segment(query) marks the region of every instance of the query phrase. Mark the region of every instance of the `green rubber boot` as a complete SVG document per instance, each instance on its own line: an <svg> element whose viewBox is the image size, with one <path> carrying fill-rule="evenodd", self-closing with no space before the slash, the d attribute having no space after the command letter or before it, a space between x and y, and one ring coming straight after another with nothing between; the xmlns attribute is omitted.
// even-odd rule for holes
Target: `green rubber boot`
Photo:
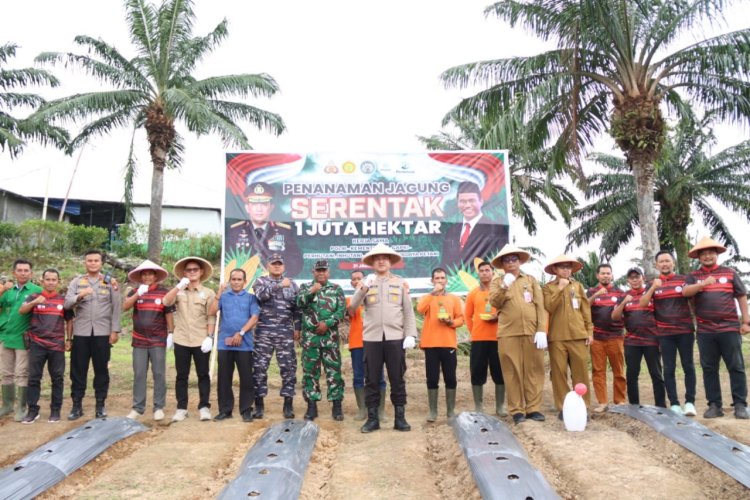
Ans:
<svg viewBox="0 0 750 500"><path fill-rule="evenodd" d="M367 415L367 410L365 405L364 388L354 388L355 397L358 410L357 414L354 419L358 421L366 420L365 419Z"/></svg>
<svg viewBox="0 0 750 500"><path fill-rule="evenodd" d="M479 413L483 413L483 386L479 385L479 386L472 385L472 391L475 408L475 412Z"/></svg>
<svg viewBox="0 0 750 500"><path fill-rule="evenodd" d="M27 408L27 395L28 387L16 387L16 400L14 420L16 422L21 422L26 414Z"/></svg>
<svg viewBox="0 0 750 500"><path fill-rule="evenodd" d="M446 389L446 400L447 414L447 418L451 418L455 416L456 389Z"/></svg>
<svg viewBox="0 0 750 500"><path fill-rule="evenodd" d="M13 383L8 385L2 385L2 408L0 408L0 417L13 413L14 409L15 395L15 387Z"/></svg>
<svg viewBox="0 0 750 500"><path fill-rule="evenodd" d="M429 422L435 422L437 419L437 411L438 393L438 389L428 389L428 402L429 408L427 420Z"/></svg>
<svg viewBox="0 0 750 500"><path fill-rule="evenodd" d="M501 417L504 417L508 415L507 411L505 409L505 385L501 384L497 384L495 387L496 409L496 414Z"/></svg>

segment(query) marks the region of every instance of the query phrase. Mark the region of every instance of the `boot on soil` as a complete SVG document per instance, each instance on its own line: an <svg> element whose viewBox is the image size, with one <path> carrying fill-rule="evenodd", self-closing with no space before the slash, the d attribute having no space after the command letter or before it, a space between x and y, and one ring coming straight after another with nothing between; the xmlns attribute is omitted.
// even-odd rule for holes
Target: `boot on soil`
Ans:
<svg viewBox="0 0 750 500"><path fill-rule="evenodd" d="M27 412L27 399L28 387L16 387L16 400L14 420L16 422L22 422Z"/></svg>
<svg viewBox="0 0 750 500"><path fill-rule="evenodd" d="M0 417L13 413L14 409L15 397L15 384L9 384L7 385L2 385L2 408L0 408Z"/></svg>
<svg viewBox="0 0 750 500"><path fill-rule="evenodd" d="M385 411L386 391L387 390L384 389L380 390L380 401L378 409L378 413L379 421L381 422L385 422L386 420Z"/></svg>
<svg viewBox="0 0 750 500"><path fill-rule="evenodd" d="M402 406L395 406L394 430L405 432L411 430L411 427L405 419L405 408L402 404Z"/></svg>
<svg viewBox="0 0 750 500"><path fill-rule="evenodd" d="M380 426L378 416L378 407L367 407L367 420L364 425L360 429L362 433L369 433L375 430L379 430Z"/></svg>
<svg viewBox="0 0 750 500"><path fill-rule="evenodd" d="M255 419L262 419L264 415L264 397L255 397L255 408L251 416Z"/></svg>
<svg viewBox="0 0 750 500"><path fill-rule="evenodd" d="M304 420L313 421L318 415L317 402L312 400L308 400L307 410L304 416Z"/></svg>
<svg viewBox="0 0 750 500"><path fill-rule="evenodd" d="M27 412L20 422L23 424L33 424L39 417L39 406L31 407L30 405Z"/></svg>
<svg viewBox="0 0 750 500"><path fill-rule="evenodd" d="M107 414L105 406L105 399L101 399L96 401L95 412L95 418L99 419L100 418L106 418Z"/></svg>
<svg viewBox="0 0 750 500"><path fill-rule="evenodd" d="M509 416L505 408L505 384L496 384L495 387L496 411L496 415L502 417Z"/></svg>
<svg viewBox="0 0 750 500"><path fill-rule="evenodd" d="M283 411L283 415L285 419L293 419L295 416L293 408L293 397L288 396L284 397Z"/></svg>
<svg viewBox="0 0 750 500"><path fill-rule="evenodd" d="M343 421L344 417L342 407L342 401L340 400L336 400L338 401L333 401L332 414L332 418L337 421Z"/></svg>
<svg viewBox="0 0 750 500"><path fill-rule="evenodd" d="M427 422L435 422L437 419L438 390L439 389L428 389L428 411Z"/></svg>
<svg viewBox="0 0 750 500"><path fill-rule="evenodd" d="M68 416L68 421L73 421L77 420L83 416L84 414L82 406L82 400L73 400L73 404L70 412Z"/></svg>
<svg viewBox="0 0 750 500"><path fill-rule="evenodd" d="M446 389L446 400L447 418L451 418L455 416L456 389Z"/></svg>
<svg viewBox="0 0 750 500"><path fill-rule="evenodd" d="M483 386L479 385L472 385L472 392L474 403L475 408L475 412L479 413L483 413Z"/></svg>
<svg viewBox="0 0 750 500"><path fill-rule="evenodd" d="M354 392L358 410L357 414L354 418L355 420L360 421L364 420L366 417L366 412L367 412L364 400L365 399L364 394L364 388L354 388Z"/></svg>

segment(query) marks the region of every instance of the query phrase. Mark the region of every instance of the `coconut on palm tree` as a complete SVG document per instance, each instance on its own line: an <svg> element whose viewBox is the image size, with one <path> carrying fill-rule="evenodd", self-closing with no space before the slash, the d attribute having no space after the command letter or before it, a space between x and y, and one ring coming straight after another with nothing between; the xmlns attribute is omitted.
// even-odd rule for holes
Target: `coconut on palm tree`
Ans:
<svg viewBox="0 0 750 500"><path fill-rule="evenodd" d="M530 145L540 147L551 145L554 159L576 165L601 133L608 130L623 153L634 177L637 209L645 262L652 268L658 240L653 194L654 165L661 152L666 135L664 112L678 110L683 101L719 109L718 118L731 121L746 121L750 113L750 28L708 38L675 49L676 44L703 22L719 20L729 1L717 0L674 1L670 0L504 0L489 6L484 13L497 16L512 26L522 26L543 40L556 42L556 47L538 55L484 61L453 67L442 74L442 81L449 87L484 86L484 90L460 102L452 112L460 119L478 116L501 116L505 113L521 114L529 124Z"/></svg>
<svg viewBox="0 0 750 500"><path fill-rule="evenodd" d="M218 134L227 145L250 148L249 139L237 123L244 121L279 135L285 127L280 116L245 103L225 100L229 97L270 97L278 91L278 84L268 74L244 74L215 76L199 79L194 76L197 64L215 49L228 35L226 18L205 36L193 36L194 13L192 0L166 0L158 6L144 0L127 0L125 4L126 20L136 55L129 59L117 48L100 39L84 36L75 36L75 43L86 50L83 54L49 52L38 55L37 62L75 66L111 88L104 90L74 95L51 102L39 111L39 117L88 120L72 143L72 149L95 137L106 134L118 127L132 127L134 138L136 130L145 129L153 168L148 244L148 258L156 262L161 261L161 210L163 195L163 177L165 168L179 163L183 147L177 128L177 122L198 136L211 133ZM133 144L131 140L126 183L132 182L133 162ZM126 204L130 201L131 183L125 190Z"/></svg>

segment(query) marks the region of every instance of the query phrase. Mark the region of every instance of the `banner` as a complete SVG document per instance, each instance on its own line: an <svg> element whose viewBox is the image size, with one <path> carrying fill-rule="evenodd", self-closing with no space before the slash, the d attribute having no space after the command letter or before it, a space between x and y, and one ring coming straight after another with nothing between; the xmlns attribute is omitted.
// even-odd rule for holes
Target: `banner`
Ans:
<svg viewBox="0 0 750 500"><path fill-rule="evenodd" d="M378 243L385 243L401 254L404 260L393 267L393 272L406 278L415 293L427 290L432 269L442 266L448 273L450 290L461 294L477 285L475 264L478 259L491 259L509 239L509 201L507 151L446 151L437 152L394 154L348 154L338 153L274 154L247 152L227 154L224 250L224 265L226 272L238 267L246 270L251 285L255 277L264 273L267 260L273 253L283 256L287 276L303 281L311 280L314 263L325 259L330 265L331 280L348 286L350 273L355 270L370 271L360 258Z"/></svg>

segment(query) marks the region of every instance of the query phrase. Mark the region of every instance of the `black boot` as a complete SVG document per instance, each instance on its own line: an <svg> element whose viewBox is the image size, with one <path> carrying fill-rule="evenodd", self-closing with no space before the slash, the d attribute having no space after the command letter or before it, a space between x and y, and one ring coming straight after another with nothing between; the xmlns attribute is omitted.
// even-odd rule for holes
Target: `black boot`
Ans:
<svg viewBox="0 0 750 500"><path fill-rule="evenodd" d="M293 419L295 416L293 408L293 397L285 397L283 407L283 415L285 419Z"/></svg>
<svg viewBox="0 0 750 500"><path fill-rule="evenodd" d="M255 397L255 409L252 414L253 419L262 419L264 415L264 397Z"/></svg>
<svg viewBox="0 0 750 500"><path fill-rule="evenodd" d="M73 421L78 419L84 415L82 407L82 402L79 400L74 400L71 410L68 417L68 420Z"/></svg>
<svg viewBox="0 0 750 500"><path fill-rule="evenodd" d="M380 429L379 419L378 414L378 407L367 407L367 419L365 423L361 428L361 433L369 433L376 430Z"/></svg>
<svg viewBox="0 0 750 500"><path fill-rule="evenodd" d="M95 412L95 418L103 418L107 417L107 415L105 407L105 401L103 400L98 400L96 401Z"/></svg>
<svg viewBox="0 0 750 500"><path fill-rule="evenodd" d="M411 427L405 419L405 406L395 406L394 429L400 431L410 431Z"/></svg>
<svg viewBox="0 0 750 500"><path fill-rule="evenodd" d="M317 402L312 400L308 400L307 410L304 416L305 420L313 421L318 415Z"/></svg>
<svg viewBox="0 0 750 500"><path fill-rule="evenodd" d="M332 416L333 420L340 421L344 420L344 417L342 409L342 402L343 401L339 400L337 401L333 401Z"/></svg>

